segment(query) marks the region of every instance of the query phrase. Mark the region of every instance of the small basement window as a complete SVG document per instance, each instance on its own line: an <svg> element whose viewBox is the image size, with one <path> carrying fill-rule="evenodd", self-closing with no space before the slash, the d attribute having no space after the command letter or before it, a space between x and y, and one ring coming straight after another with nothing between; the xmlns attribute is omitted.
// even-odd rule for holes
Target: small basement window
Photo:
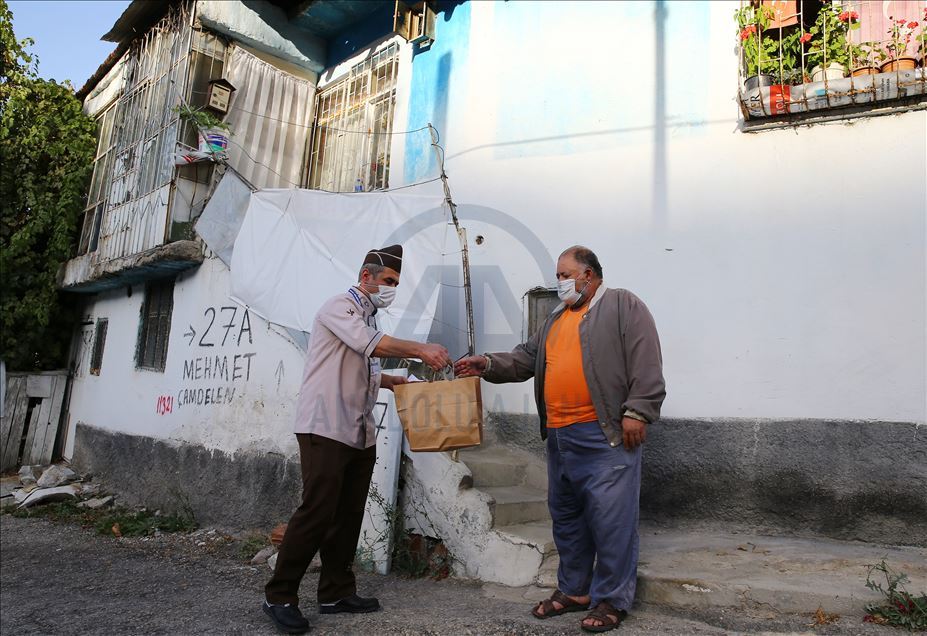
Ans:
<svg viewBox="0 0 927 636"><path fill-rule="evenodd" d="M799 0L742 0L740 8L735 14L736 36L740 57L738 99L747 129L779 124L897 112L927 102L927 70L923 66L927 43L927 10L921 2L905 1L891 3L890 14L884 3L864 0L845 1Z"/></svg>
<svg viewBox="0 0 927 636"><path fill-rule="evenodd" d="M90 373L94 375L100 375L103 355L108 326L108 318L99 318L96 323L93 347L90 364Z"/></svg>
<svg viewBox="0 0 927 636"><path fill-rule="evenodd" d="M174 280L149 283L146 287L146 294L142 309L141 322L136 360L137 367L157 371L164 371L165 367L170 329L173 298Z"/></svg>

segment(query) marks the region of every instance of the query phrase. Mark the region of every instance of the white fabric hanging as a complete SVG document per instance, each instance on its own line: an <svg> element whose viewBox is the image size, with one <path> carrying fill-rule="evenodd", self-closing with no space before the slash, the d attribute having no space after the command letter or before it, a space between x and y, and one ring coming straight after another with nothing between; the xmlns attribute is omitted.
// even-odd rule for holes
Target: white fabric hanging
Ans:
<svg viewBox="0 0 927 636"><path fill-rule="evenodd" d="M300 185L306 162L305 152L311 129L311 118L316 87L310 81L296 77L273 66L240 47L232 45L230 51L226 77L235 87L226 121L233 132L228 149L229 163L246 179L257 188L286 188Z"/></svg>
<svg viewBox="0 0 927 636"><path fill-rule="evenodd" d="M377 312L380 328L392 335L423 340L429 335L434 317L440 282L437 270L448 258L446 221L422 227L418 220L430 217L429 211L446 208L441 187L426 183L396 191L368 193L337 193L300 189L261 190L252 194L245 218L235 242L231 263L231 297L270 322L302 331L310 331L314 317L322 303L356 283L359 269L368 250L399 242L404 250L400 284L396 299L389 309Z"/></svg>

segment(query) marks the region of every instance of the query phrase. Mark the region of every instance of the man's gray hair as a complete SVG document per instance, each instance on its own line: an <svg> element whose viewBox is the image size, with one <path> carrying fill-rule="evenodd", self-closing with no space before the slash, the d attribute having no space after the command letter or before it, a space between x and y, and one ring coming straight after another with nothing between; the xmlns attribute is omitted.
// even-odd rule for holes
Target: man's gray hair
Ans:
<svg viewBox="0 0 927 636"><path fill-rule="evenodd" d="M384 271L385 267L386 266L378 264L370 263L366 263L360 268L358 276L358 280L361 279L365 270L369 272L372 277L375 277Z"/></svg>
<svg viewBox="0 0 927 636"><path fill-rule="evenodd" d="M598 258L594 252L588 248L578 245L574 245L563 252L561 256L566 255L572 256L580 265L592 269L596 277L601 279L603 276L603 270Z"/></svg>

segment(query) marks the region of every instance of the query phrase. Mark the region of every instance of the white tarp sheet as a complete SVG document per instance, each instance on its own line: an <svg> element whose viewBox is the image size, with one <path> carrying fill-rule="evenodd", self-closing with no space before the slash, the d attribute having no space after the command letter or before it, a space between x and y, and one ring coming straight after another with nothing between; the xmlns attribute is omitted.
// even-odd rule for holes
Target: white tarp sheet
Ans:
<svg viewBox="0 0 927 636"><path fill-rule="evenodd" d="M450 219L439 184L427 183L391 192L357 193L336 193L299 189L269 189L253 193L231 258L231 296L268 321L297 330L310 331L314 317L323 302L356 282L361 263L368 250L395 243L401 243L404 249L401 279L396 299L389 309L378 312L379 327L391 335L424 340L430 331L438 296L433 276L436 267L460 261L456 233L445 222L424 227L415 218L444 207L445 216Z"/></svg>

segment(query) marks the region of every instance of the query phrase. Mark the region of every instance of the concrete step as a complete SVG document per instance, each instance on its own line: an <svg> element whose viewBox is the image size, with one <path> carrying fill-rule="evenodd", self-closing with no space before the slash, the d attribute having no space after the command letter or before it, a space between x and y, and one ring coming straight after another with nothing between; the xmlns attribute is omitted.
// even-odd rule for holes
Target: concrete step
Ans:
<svg viewBox="0 0 927 636"><path fill-rule="evenodd" d="M714 532L709 530L659 529L643 525L641 529L637 602L685 608L734 607L748 609L764 609L782 613L814 613L820 606L826 613L862 617L866 603L882 601L880 596L865 587L869 566L885 560L892 569L907 574L910 580L906 585L909 592L920 593L927 589L927 549L831 540ZM539 570L538 585L555 589L558 555L546 557Z"/></svg>
<svg viewBox="0 0 927 636"><path fill-rule="evenodd" d="M556 547L553 540L552 529L550 519L543 521L538 521L499 527L498 525L494 529L500 532L527 543L534 544L545 556L556 553Z"/></svg>
<svg viewBox="0 0 927 636"><path fill-rule="evenodd" d="M470 468L474 481L474 486L478 488L518 485L525 485L547 491L547 468L545 459L519 449L506 446L496 446L484 447L462 450L459 458Z"/></svg>
<svg viewBox="0 0 927 636"><path fill-rule="evenodd" d="M497 487L480 488L482 491L492 496L495 501L493 509L494 528L550 519L547 504L547 493L539 489L526 486L501 486Z"/></svg>
<svg viewBox="0 0 927 636"><path fill-rule="evenodd" d="M474 487L481 489L492 487L524 485L526 476L526 465L514 459L511 453L503 447L461 451L460 458L470 469L472 474Z"/></svg>

